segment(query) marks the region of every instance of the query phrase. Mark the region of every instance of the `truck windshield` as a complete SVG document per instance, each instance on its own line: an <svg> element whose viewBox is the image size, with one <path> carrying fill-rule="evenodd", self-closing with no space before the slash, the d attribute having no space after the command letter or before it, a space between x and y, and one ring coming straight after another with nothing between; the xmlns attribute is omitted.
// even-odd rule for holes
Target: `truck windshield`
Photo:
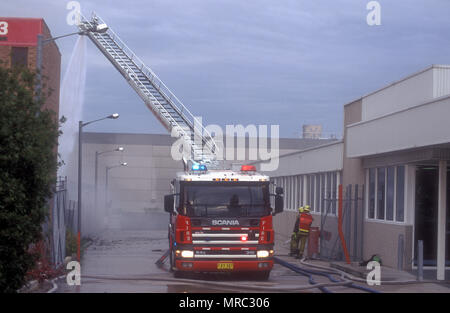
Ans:
<svg viewBox="0 0 450 313"><path fill-rule="evenodd" d="M269 201L269 188L268 184L256 184L228 183L224 184L218 183L185 183L182 194L182 207L184 215L199 217L228 217L251 216L263 216L270 214Z"/></svg>

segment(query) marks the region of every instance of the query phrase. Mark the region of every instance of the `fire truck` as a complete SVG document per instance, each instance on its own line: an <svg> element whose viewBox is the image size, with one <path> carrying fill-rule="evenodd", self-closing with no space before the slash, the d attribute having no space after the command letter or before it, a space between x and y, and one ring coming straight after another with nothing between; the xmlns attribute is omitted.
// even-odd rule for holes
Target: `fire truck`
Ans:
<svg viewBox="0 0 450 313"><path fill-rule="evenodd" d="M272 194L269 177L257 173L253 165L243 165L238 171L224 170L217 158L219 151L218 146L209 132L170 89L162 81L151 68L146 65L95 12L88 18L80 14L80 21L77 25L80 34L88 37L92 42L120 73L157 119L173 137L181 138L180 150L189 152L182 157L185 171L178 174L172 183L172 194L165 196L164 201L165 211L170 213L169 231L170 267L176 276L186 272L210 272L251 271L256 272L263 278L268 278L273 265L274 234L272 216L283 211L283 190L278 186Z"/></svg>
<svg viewBox="0 0 450 313"><path fill-rule="evenodd" d="M190 170L178 174L172 185L174 194L166 195L164 201L165 211L171 214L168 233L170 252L169 251L170 269L177 278L188 272L252 272L262 280L268 279L273 266L274 242L274 232L272 220L272 216L283 211L283 191L281 187L275 188L275 194L271 193L272 186L268 176L257 173L255 167L251 165L242 165L240 171L224 170L208 170L206 165L194 164Z"/></svg>

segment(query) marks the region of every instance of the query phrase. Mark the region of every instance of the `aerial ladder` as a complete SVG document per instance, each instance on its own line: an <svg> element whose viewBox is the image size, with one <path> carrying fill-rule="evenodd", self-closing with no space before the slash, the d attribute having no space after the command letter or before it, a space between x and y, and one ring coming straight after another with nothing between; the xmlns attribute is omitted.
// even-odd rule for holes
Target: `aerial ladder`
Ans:
<svg viewBox="0 0 450 313"><path fill-rule="evenodd" d="M127 81L155 116L173 137L182 138L183 146L180 148L189 153L184 153L183 160L186 169L193 164L207 164L210 168L219 166L217 159L218 148L212 136L202 124L171 91L162 81L120 38L99 16L93 13L90 20L81 15L78 27L81 33L87 36ZM92 31L100 28L104 31Z"/></svg>
<svg viewBox="0 0 450 313"><path fill-rule="evenodd" d="M257 273L262 279L268 279L273 263L274 233L272 216L283 211L283 188L277 187L274 194L270 193L270 180L268 176L257 173L254 165L242 165L240 171L221 169L218 157L220 152L212 136L202 124L169 89L150 68L149 69L95 12L89 20L82 17L78 26L80 33L88 36L95 45L121 74L171 135L181 139L185 171L178 174L171 184L171 194L164 196L164 210L169 213L168 235L169 249L156 263L161 266L168 257L170 261L170 270L174 272L175 277L191 272L242 272L249 271ZM273 195L275 199L273 208L269 200ZM186 197L174 197L185 193Z"/></svg>

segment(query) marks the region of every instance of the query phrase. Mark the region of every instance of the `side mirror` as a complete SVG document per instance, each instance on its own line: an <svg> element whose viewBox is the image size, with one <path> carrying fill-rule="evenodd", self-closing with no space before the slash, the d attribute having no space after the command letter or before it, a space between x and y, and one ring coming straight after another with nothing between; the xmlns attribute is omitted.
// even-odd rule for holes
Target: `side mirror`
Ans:
<svg viewBox="0 0 450 313"><path fill-rule="evenodd" d="M278 214L283 212L284 202L284 201L283 197L279 194L275 195L275 210L274 215Z"/></svg>
<svg viewBox="0 0 450 313"><path fill-rule="evenodd" d="M172 214L174 211L174 195L167 195L165 196L164 197L164 210L167 212Z"/></svg>
<svg viewBox="0 0 450 313"><path fill-rule="evenodd" d="M284 192L282 187L276 187L275 191L276 195L282 195Z"/></svg>

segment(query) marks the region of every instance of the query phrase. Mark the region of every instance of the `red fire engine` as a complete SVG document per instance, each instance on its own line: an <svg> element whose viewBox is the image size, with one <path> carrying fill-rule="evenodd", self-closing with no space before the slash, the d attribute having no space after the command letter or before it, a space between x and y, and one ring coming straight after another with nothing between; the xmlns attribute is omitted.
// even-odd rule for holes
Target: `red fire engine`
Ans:
<svg viewBox="0 0 450 313"><path fill-rule="evenodd" d="M165 196L165 210L170 213L169 234L168 233L170 250L169 255L171 270L177 278L187 272L254 272L262 279L268 279L273 266L274 242L274 231L272 221L272 216L283 211L283 189L277 186L275 195L270 193L271 186L268 176L256 173L254 166L243 165L240 171L208 170L205 165L194 164L190 171L179 173L172 185L174 194ZM270 196L274 196L274 208L271 207Z"/></svg>
<svg viewBox="0 0 450 313"><path fill-rule="evenodd" d="M220 149L209 132L179 99L160 79L120 38L99 16L93 13L90 19L80 15L79 34L88 36L94 44L114 66L143 100L146 105L168 131L183 142L182 151L190 151L183 157L184 167L190 169L178 174L173 183L172 194L165 196L164 202L165 210L170 213L169 234L170 269L174 271L176 276L184 272L255 271L263 278L268 278L273 265L274 232L272 222L272 215L283 211L283 189L278 187L273 195L270 192L271 185L268 176L257 174L254 166L244 164L240 171L220 170L217 156ZM274 195L274 205L272 209L271 200Z"/></svg>

